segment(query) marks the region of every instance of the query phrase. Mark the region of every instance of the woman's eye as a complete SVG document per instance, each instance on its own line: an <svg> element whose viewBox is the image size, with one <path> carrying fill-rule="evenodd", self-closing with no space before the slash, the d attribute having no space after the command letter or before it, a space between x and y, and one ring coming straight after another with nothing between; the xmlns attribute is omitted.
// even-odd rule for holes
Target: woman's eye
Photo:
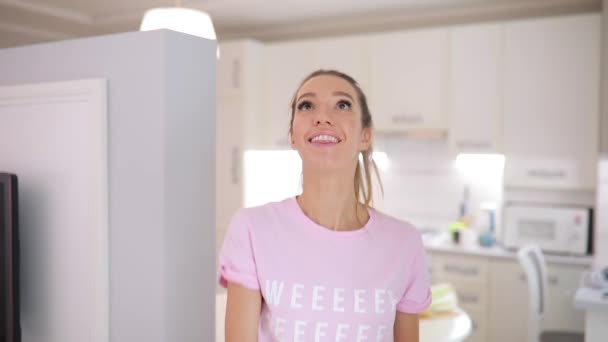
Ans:
<svg viewBox="0 0 608 342"><path fill-rule="evenodd" d="M339 109L344 110L350 109L352 106L350 102L345 100L340 100L337 105Z"/></svg>
<svg viewBox="0 0 608 342"><path fill-rule="evenodd" d="M297 109L300 110L310 110L312 108L312 104L308 101L304 101L299 104L298 103Z"/></svg>

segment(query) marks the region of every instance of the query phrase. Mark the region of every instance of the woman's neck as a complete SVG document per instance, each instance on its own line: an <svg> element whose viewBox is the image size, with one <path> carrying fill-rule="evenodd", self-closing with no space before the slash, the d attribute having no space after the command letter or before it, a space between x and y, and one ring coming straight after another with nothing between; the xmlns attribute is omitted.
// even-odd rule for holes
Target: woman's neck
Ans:
<svg viewBox="0 0 608 342"><path fill-rule="evenodd" d="M369 215L364 205L360 204L355 195L354 186L354 174L349 176L337 173L331 174L323 173L323 176L316 176L310 171L304 170L303 175L303 192L297 199L299 205L304 213L313 221L322 226L332 230L355 230L363 227L369 218Z"/></svg>

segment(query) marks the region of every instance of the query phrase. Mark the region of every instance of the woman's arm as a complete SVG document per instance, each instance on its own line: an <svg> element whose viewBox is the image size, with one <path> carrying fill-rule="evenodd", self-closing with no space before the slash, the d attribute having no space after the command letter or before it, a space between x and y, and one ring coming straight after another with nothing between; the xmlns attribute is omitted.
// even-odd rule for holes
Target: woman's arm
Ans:
<svg viewBox="0 0 608 342"><path fill-rule="evenodd" d="M412 314L404 313L397 311L395 320L394 329L394 342L419 342L419 321L418 314Z"/></svg>
<svg viewBox="0 0 608 342"><path fill-rule="evenodd" d="M257 342L258 327L261 308L261 303L262 299L260 290L252 290L237 284L229 282L228 285L225 325L225 342Z"/></svg>

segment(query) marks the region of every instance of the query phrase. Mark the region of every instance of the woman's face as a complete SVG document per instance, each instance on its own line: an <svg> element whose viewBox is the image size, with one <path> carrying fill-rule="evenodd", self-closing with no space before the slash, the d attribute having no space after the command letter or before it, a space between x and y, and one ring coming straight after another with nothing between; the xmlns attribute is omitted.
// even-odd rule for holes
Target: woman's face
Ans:
<svg viewBox="0 0 608 342"><path fill-rule="evenodd" d="M352 168L356 165L359 152L369 149L371 142L371 128L362 128L361 119L361 109L355 89L345 80L339 77L331 75L322 75L311 78L303 84L296 95L295 109L291 131L291 146L299 152L305 166L329 170Z"/></svg>

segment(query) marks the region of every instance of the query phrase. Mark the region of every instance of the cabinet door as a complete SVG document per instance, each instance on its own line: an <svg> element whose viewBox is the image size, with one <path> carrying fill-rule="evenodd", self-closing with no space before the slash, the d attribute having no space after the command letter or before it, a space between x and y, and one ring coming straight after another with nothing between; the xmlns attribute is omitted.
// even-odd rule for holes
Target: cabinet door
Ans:
<svg viewBox="0 0 608 342"><path fill-rule="evenodd" d="M406 131L412 129L445 129L446 125L445 110L445 98L447 55L447 29L428 29L375 35L371 36L371 85L370 104L376 127L378 131Z"/></svg>
<svg viewBox="0 0 608 342"><path fill-rule="evenodd" d="M217 248L219 248L223 240L226 229L232 216L243 204L243 184L242 179L243 141L242 137L243 131L242 119L243 113L243 101L237 97L219 97L217 104L216 135L216 229Z"/></svg>
<svg viewBox="0 0 608 342"><path fill-rule="evenodd" d="M528 317L528 305L529 301L528 290L525 276L519 264L510 260L492 260L490 263L490 290L491 306L489 318L491 319L489 337L489 341L500 342L527 341Z"/></svg>
<svg viewBox="0 0 608 342"><path fill-rule="evenodd" d="M488 316L486 311L481 311L474 309L466 308L464 305L463 308L467 313L470 317L472 322L472 330L471 335L464 341L469 342L488 342L488 331L489 330L488 323L489 323Z"/></svg>
<svg viewBox="0 0 608 342"><path fill-rule="evenodd" d="M370 53L369 38L366 36L349 36L351 37L321 39L315 42L315 53L316 67L324 69L334 69L345 73L352 77L359 83L366 95L370 87Z"/></svg>
<svg viewBox="0 0 608 342"><path fill-rule="evenodd" d="M544 317L543 326L544 330L555 331L584 332L584 311L574 308L574 299L575 293L579 286L582 273L588 269L584 267L554 264L548 265L548 282L547 311Z"/></svg>
<svg viewBox="0 0 608 342"><path fill-rule="evenodd" d="M447 279L452 281L477 282L486 282L488 271L488 263L487 259L477 257L453 255L449 255L436 256L433 257L434 273L437 278L442 279Z"/></svg>
<svg viewBox="0 0 608 342"><path fill-rule="evenodd" d="M504 148L506 156L505 181L507 185L541 188L592 189L595 183L595 172L598 143L600 40L600 16L595 14L517 21L505 25L505 112L503 117L504 137Z"/></svg>
<svg viewBox="0 0 608 342"><path fill-rule="evenodd" d="M291 115L290 107L291 101L301 81L318 67L314 56L315 52L315 41L304 41L302 42L276 43L265 46L264 59L264 78L265 82L264 107L265 112L262 116L264 133L263 135L265 147L272 149L284 149L289 148L288 136L290 115Z"/></svg>
<svg viewBox="0 0 608 342"><path fill-rule="evenodd" d="M448 104L449 140L450 146L456 153L501 153L501 122L502 94L501 87L502 53L504 37L503 32L503 24L486 24L457 27L450 30L449 51Z"/></svg>
<svg viewBox="0 0 608 342"><path fill-rule="evenodd" d="M220 57L217 61L217 76L216 74L217 92L217 96L240 96L242 89L242 66L244 55L243 43L235 42L220 43Z"/></svg>

